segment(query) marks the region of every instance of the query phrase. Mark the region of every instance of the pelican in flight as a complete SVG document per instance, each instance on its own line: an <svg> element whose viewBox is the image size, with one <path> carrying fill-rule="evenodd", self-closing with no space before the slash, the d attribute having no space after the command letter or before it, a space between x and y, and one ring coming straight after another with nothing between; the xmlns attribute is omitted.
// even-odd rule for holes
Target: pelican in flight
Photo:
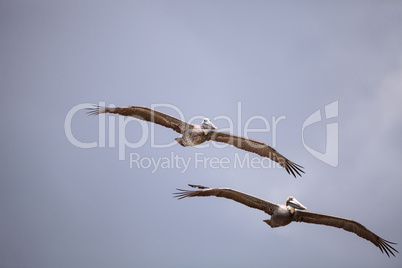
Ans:
<svg viewBox="0 0 402 268"><path fill-rule="evenodd" d="M112 113L125 116L129 116L161 125L165 127L170 128L183 135L180 137L175 139L180 145L185 147L190 146L195 146L203 143L207 141L214 141L228 144L243 150L257 154L263 157L267 157L274 161L279 163L288 173L296 177L296 174L300 176L305 172L301 169L303 167L289 160L277 152L276 150L262 142L223 132L215 131L217 129L208 118L204 119L201 125L187 123L176 118L152 109L146 107L134 106L112 108L96 106L92 108L88 108L90 115L97 115L103 113Z"/></svg>
<svg viewBox="0 0 402 268"><path fill-rule="evenodd" d="M249 195L229 188L212 188L199 185L189 185L189 186L200 189L195 191L176 189L180 192L174 194L176 198L181 199L188 197L203 196L211 196L222 197L236 201L252 208L259 209L272 216L270 220L265 220L263 221L273 228L285 226L293 221L298 222L303 222L331 226L344 229L345 231L352 232L361 237L371 242L380 249L382 253L386 253L389 258L391 253L394 257L395 256L394 252L400 253L390 245L395 244L378 236L359 223L349 219L333 216L305 211L307 208L291 196L287 198L285 206L272 203L254 196Z"/></svg>

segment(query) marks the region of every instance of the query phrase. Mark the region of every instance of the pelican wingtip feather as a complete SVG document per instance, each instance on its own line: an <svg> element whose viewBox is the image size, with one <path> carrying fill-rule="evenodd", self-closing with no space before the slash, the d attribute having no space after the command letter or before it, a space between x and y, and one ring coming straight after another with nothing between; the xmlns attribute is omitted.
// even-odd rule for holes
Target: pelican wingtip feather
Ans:
<svg viewBox="0 0 402 268"><path fill-rule="evenodd" d="M173 197L178 199L179 200L188 197L192 197L197 195L198 193L203 191L213 189L210 187L206 187L201 185L197 185L189 184L187 185L194 188L200 189L199 191L185 190L176 188L176 190L181 191L179 192L173 193L174 196Z"/></svg>
<svg viewBox="0 0 402 268"><path fill-rule="evenodd" d="M395 258L395 256L394 252L399 253L399 251L394 248L394 247L390 245L396 245L398 244L393 242L380 238L378 240L378 246L382 253L386 253L386 254L389 258L391 253Z"/></svg>
<svg viewBox="0 0 402 268"><path fill-rule="evenodd" d="M98 105L93 105L93 107L87 108L86 107L87 113L88 115L93 116L100 115L98 114L104 113L106 112L106 108Z"/></svg>
<svg viewBox="0 0 402 268"><path fill-rule="evenodd" d="M177 191L181 191L179 192L173 193L174 196L173 197L178 199L179 200L187 197L191 197L193 195L191 195L194 191L179 189L180 188L176 188Z"/></svg>
<svg viewBox="0 0 402 268"><path fill-rule="evenodd" d="M288 173L289 174L293 175L296 179L297 178L296 174L301 177L303 175L300 173L304 173L306 172L302 170L303 166L297 164L289 160L287 160L285 165L285 169Z"/></svg>

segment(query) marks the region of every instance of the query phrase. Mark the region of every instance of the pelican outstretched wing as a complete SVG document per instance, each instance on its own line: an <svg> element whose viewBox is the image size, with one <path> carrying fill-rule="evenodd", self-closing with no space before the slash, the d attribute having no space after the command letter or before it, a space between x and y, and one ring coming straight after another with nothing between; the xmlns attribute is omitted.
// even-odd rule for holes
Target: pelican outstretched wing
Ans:
<svg viewBox="0 0 402 268"><path fill-rule="evenodd" d="M270 215L272 215L274 211L278 206L278 205L269 202L260 198L243 193L229 188L212 188L199 185L195 185L187 184L191 187L201 189L193 191L188 190L176 189L181 192L174 193L174 198L182 199L187 197L204 196L211 196L222 197L233 200L237 202L241 203L249 207L261 210L265 212Z"/></svg>
<svg viewBox="0 0 402 268"><path fill-rule="evenodd" d="M190 129L194 127L194 125L187 123L169 115L163 113L147 107L134 106L120 107L115 107L115 108L95 106L95 107L87 109L89 115L97 115L103 113L112 113L121 115L126 116L130 116L142 120L158 124L168 128L170 128L177 132L183 134L184 130Z"/></svg>
<svg viewBox="0 0 402 268"><path fill-rule="evenodd" d="M288 173L296 177L296 174L300 176L304 172L302 169L303 167L289 160L283 156L274 149L268 145L262 142L258 141L235 135L228 133L216 131L210 131L208 135L209 140L225 143L229 144L237 148L260 155L260 156L269 158L274 161L279 163Z"/></svg>
<svg viewBox="0 0 402 268"><path fill-rule="evenodd" d="M397 244L384 239L378 236L369 230L361 224L355 221L349 219L333 216L328 215L297 210L293 217L293 221L310 223L331 226L344 229L344 230L355 233L357 235L371 242L381 250L381 252L386 253L389 258L391 253L394 257L395 256L394 252L400 253L390 245Z"/></svg>

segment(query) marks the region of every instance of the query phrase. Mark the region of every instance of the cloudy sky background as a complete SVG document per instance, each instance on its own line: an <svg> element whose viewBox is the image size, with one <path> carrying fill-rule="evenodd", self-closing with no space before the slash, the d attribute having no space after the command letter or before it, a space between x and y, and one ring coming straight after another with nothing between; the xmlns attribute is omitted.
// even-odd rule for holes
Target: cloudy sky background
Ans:
<svg viewBox="0 0 402 268"><path fill-rule="evenodd" d="M212 197L175 200L172 195L176 188L186 188L187 183L200 184L212 187L228 187L282 204L292 194L310 210L355 219L386 240L402 243L402 164L402 105L402 3L395 1L336 4L258 1L137 1L110 4L105 1L87 1L83 3L67 1L2 1L0 8L1 109L3 126L1 131L0 232L0 267L240 267L295 266L302 262L309 267L402 267L401 255L390 259L371 243L352 234L335 228L299 223L276 229L269 228L262 220L270 216L231 201ZM105 148L84 149L74 146L66 137L65 118L75 105L101 102L118 106L168 104L179 108L187 120L195 116L208 116L220 129L230 127L223 115L244 127L247 119L257 115L266 118L272 127L273 118L287 117L278 123L276 131L249 133L249 137L272 144L276 134L276 149L291 160L305 167L306 175L295 180L282 169L233 167L234 157L245 157L247 153L231 148L183 148L177 144L167 148L152 148L150 136L144 136L143 125L134 121L128 123L123 134L115 117L115 148L109 142L108 123ZM304 129L305 144L318 151L326 152L326 124L339 124L338 166L333 167L321 161L308 152L302 142L302 126L306 119L318 109L324 120ZM71 119L71 132L80 142L98 142L99 117L89 117L81 109ZM143 159L161 159L174 155L191 161L189 169L173 168L160 169L130 167L129 153L136 153ZM229 158L229 168L195 167L195 153L205 157ZM167 144L178 136L174 131L155 126L155 144ZM144 146L125 150L125 160L119 160L119 133L133 143L146 139ZM325 119L324 107L338 100L338 117ZM264 125L261 120L254 120L249 127L262 129ZM171 108L160 108L164 112L178 116Z"/></svg>

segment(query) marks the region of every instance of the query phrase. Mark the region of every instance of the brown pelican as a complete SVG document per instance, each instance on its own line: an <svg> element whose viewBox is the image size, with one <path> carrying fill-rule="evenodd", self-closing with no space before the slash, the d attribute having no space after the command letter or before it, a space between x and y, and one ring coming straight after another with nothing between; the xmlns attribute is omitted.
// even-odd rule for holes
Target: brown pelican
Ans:
<svg viewBox="0 0 402 268"><path fill-rule="evenodd" d="M243 150L257 154L263 157L267 157L276 162L286 169L286 171L296 177L296 174L301 176L300 172L305 173L301 169L303 167L294 163L283 156L271 147L261 142L227 133L215 131L216 128L208 118L204 119L201 125L186 123L176 118L152 109L145 107L133 106L112 108L95 106L94 108L88 108L90 115L97 115L101 113L112 113L126 116L130 116L139 119L155 123L174 130L183 136L175 139L181 146L195 146L210 140L229 144Z"/></svg>
<svg viewBox="0 0 402 268"><path fill-rule="evenodd" d="M201 190L192 191L179 189L176 189L180 192L174 194L176 198L180 199L188 197L203 196L211 196L222 197L236 201L252 208L259 209L272 216L270 220L263 220L273 228L285 226L293 221L298 222L304 222L308 223L319 224L341 228L347 231L352 232L361 237L371 242L390 257L389 253L395 256L394 251L399 253L396 249L391 246L392 242L383 239L375 234L359 223L349 219L333 216L305 211L307 208L291 196L287 198L285 205L280 205L268 202L268 201L228 188L211 188L198 185L188 185Z"/></svg>

